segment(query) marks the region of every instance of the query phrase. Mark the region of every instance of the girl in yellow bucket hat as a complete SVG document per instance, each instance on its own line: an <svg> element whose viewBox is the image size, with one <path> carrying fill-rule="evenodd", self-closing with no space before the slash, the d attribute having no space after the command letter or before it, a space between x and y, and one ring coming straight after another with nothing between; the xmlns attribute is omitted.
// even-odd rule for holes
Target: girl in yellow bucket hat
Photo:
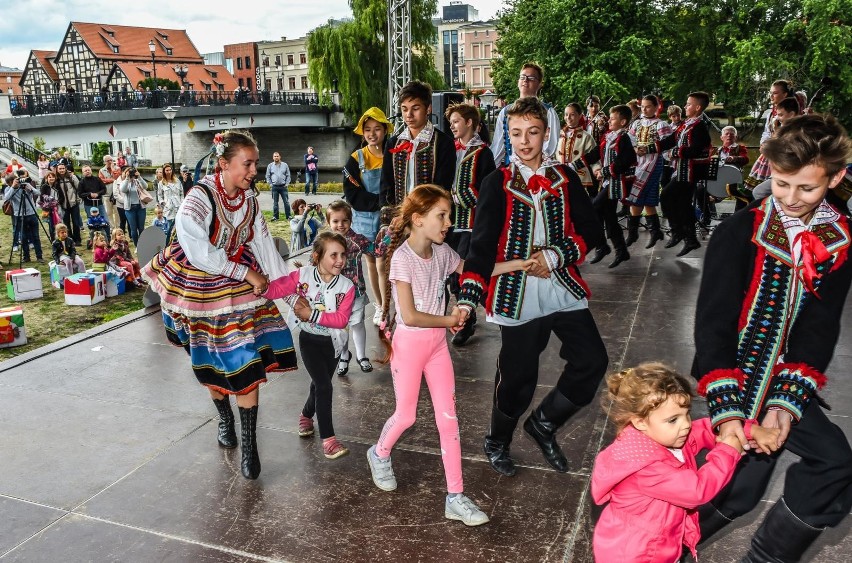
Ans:
<svg viewBox="0 0 852 563"><path fill-rule="evenodd" d="M362 137L361 147L351 154L343 170L344 197L353 209L352 230L375 242L380 224L380 208L379 199L385 140L392 134L394 127L380 108L370 107L360 118L353 132ZM376 257L365 253L369 281L373 297L376 301L373 321L377 325L381 319L381 298L385 285L378 277L381 269L377 269Z"/></svg>

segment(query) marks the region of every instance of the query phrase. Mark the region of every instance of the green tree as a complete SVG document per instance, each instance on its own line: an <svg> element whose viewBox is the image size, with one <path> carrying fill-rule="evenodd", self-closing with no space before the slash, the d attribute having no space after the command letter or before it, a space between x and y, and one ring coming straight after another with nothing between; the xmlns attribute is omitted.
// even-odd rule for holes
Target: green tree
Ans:
<svg viewBox="0 0 852 563"><path fill-rule="evenodd" d="M110 144L106 142L98 142L96 143L92 143L91 149L92 153L92 164L98 167L102 167L104 163L102 158L110 152Z"/></svg>
<svg viewBox="0 0 852 563"><path fill-rule="evenodd" d="M158 77L156 83L159 88L165 86L167 90L179 90L180 86L178 82ZM153 77L150 77L138 82L136 86L140 86L144 89L149 88L152 90L154 89L154 81Z"/></svg>
<svg viewBox="0 0 852 563"><path fill-rule="evenodd" d="M631 0L510 0L506 9L499 16L497 49L501 56L494 63L493 78L498 94L509 99L517 97L517 73L525 61L534 60L544 67L546 76L541 97L560 106L572 101L583 102L588 95L596 94L605 100L611 96L617 104L649 91L658 84L653 46L653 30L650 24L654 11L653 4Z"/></svg>
<svg viewBox="0 0 852 563"><path fill-rule="evenodd" d="M387 30L387 0L348 0L353 14L353 20L338 24L328 24L317 28L309 35L307 45L309 65L308 74L310 81L318 91L330 90L336 85L340 93L344 111L349 117L356 118L371 106L387 107L388 57L386 40ZM431 19L437 8L437 0L412 0L411 14L412 36L412 77L426 82L437 88L444 88L443 79L434 68L432 53L435 32Z"/></svg>

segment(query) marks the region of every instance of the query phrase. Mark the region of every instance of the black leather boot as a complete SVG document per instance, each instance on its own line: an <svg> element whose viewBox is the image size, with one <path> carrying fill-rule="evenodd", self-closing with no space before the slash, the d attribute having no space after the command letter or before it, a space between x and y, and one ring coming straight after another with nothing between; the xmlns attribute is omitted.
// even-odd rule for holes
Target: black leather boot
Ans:
<svg viewBox="0 0 852 563"><path fill-rule="evenodd" d="M638 240L638 234L641 218L641 216L634 216L630 215L628 218L628 235L625 241L626 246L628 247Z"/></svg>
<svg viewBox="0 0 852 563"><path fill-rule="evenodd" d="M611 248L607 244L603 244L603 245L596 248L594 255L589 261L590 264L594 264L599 262L607 255L611 253Z"/></svg>
<svg viewBox="0 0 852 563"><path fill-rule="evenodd" d="M231 449L236 448L237 444L237 438L234 426L234 418L230 403L229 397L227 395L222 399L212 399L218 411L220 419L218 426L218 442L221 447Z"/></svg>
<svg viewBox="0 0 852 563"><path fill-rule="evenodd" d="M241 463L241 470L244 477L248 479L257 479L261 469L261 465L258 453L256 439L256 427L258 406L248 408L239 407L241 423L241 452L242 456Z"/></svg>
<svg viewBox="0 0 852 563"><path fill-rule="evenodd" d="M664 240L664 236L661 229L659 217L658 215L650 215L646 217L650 233L650 239L645 248L648 249L653 248L657 242Z"/></svg>
<svg viewBox="0 0 852 563"><path fill-rule="evenodd" d="M664 246L664 248L672 248L678 244L683 241L683 237L673 226L670 235L670 239Z"/></svg>
<svg viewBox="0 0 852 563"><path fill-rule="evenodd" d="M554 388L543 400L541 404L526 418L524 425L524 429L537 443L541 449L546 461L555 469L560 472L566 472L568 468L568 463L555 438L556 431L575 413L581 408L573 403Z"/></svg>
<svg viewBox="0 0 852 563"><path fill-rule="evenodd" d="M615 268L621 263L630 259L630 255L626 247L620 247L615 249L615 255L614 259L608 266L608 268Z"/></svg>
<svg viewBox="0 0 852 563"><path fill-rule="evenodd" d="M819 536L824 529L813 527L804 522L792 513L782 497L768 512L761 525L752 538L750 549L740 563L794 563L799 561L804 553Z"/></svg>
<svg viewBox="0 0 852 563"><path fill-rule="evenodd" d="M711 503L707 503L698 507L699 521L699 526L701 533L699 545L703 544L710 539L717 532L725 527L733 521L724 515Z"/></svg>
<svg viewBox="0 0 852 563"><path fill-rule="evenodd" d="M451 341L454 346L460 347L465 345L470 338L474 335L476 328L476 312L473 310L467 320L463 328L453 336Z"/></svg>
<svg viewBox="0 0 852 563"><path fill-rule="evenodd" d="M499 411L496 407L492 407L491 423L489 431L484 440L484 450L492 468L500 474L510 477L516 475L516 468L513 460L510 455L510 444L518 419L506 415Z"/></svg>
<svg viewBox="0 0 852 563"><path fill-rule="evenodd" d="M678 258L684 256L690 252L697 249L701 247L701 245L698 241L694 231L687 234L684 238L684 244L681 250L677 254Z"/></svg>

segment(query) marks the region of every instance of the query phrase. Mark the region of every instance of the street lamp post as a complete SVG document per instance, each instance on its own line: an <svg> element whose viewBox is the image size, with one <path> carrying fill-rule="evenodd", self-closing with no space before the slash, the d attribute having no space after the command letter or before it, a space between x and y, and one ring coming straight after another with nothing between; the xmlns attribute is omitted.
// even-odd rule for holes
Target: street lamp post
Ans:
<svg viewBox="0 0 852 563"><path fill-rule="evenodd" d="M151 55L152 62L154 83L153 96L154 103L153 107L159 107L157 102L159 90L158 85L156 72L156 68L155 53L156 46L152 38L148 45Z"/></svg>
<svg viewBox="0 0 852 563"><path fill-rule="evenodd" d="M170 140L171 158L171 165L173 172L175 167L175 162L173 138L173 121L179 111L177 107L172 107L170 106L162 110L165 117L168 121L169 127Z"/></svg>

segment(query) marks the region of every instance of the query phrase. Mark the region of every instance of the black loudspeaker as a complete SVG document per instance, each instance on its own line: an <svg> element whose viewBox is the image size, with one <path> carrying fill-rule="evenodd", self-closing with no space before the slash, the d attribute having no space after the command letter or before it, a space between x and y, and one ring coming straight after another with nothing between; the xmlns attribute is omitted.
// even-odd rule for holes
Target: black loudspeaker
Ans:
<svg viewBox="0 0 852 563"><path fill-rule="evenodd" d="M434 92L432 96L432 113L430 117L431 121L438 129L451 136L452 134L449 127L449 123L445 116L446 109L452 104L464 102L464 95L460 93L451 91L445 92Z"/></svg>

